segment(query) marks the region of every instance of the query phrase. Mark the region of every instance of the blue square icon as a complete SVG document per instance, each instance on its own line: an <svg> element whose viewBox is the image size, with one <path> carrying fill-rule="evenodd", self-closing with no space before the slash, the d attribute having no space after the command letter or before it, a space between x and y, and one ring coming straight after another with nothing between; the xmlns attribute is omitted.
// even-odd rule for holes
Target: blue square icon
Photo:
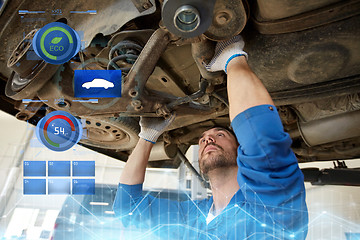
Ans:
<svg viewBox="0 0 360 240"><path fill-rule="evenodd" d="M46 195L46 179L24 179L23 182L23 194L26 195Z"/></svg>
<svg viewBox="0 0 360 240"><path fill-rule="evenodd" d="M122 77L121 70L75 70L74 79L74 96L77 98L108 98L121 97L121 93Z"/></svg>
<svg viewBox="0 0 360 240"><path fill-rule="evenodd" d="M57 176L58 177L62 176L66 177L70 176L70 165L71 167L70 161L49 161L48 164L48 176L52 176L53 177Z"/></svg>
<svg viewBox="0 0 360 240"><path fill-rule="evenodd" d="M24 161L23 166L23 176L26 177L46 177L46 161Z"/></svg>
<svg viewBox="0 0 360 240"><path fill-rule="evenodd" d="M71 184L70 179L48 179L48 194L51 195L67 195L71 194L71 192L70 188Z"/></svg>
<svg viewBox="0 0 360 240"><path fill-rule="evenodd" d="M72 177L73 176L80 176L91 177L95 176L95 161L73 161L72 165L73 165Z"/></svg>
<svg viewBox="0 0 360 240"><path fill-rule="evenodd" d="M72 194L77 195L94 195L95 193L95 179L73 179L72 184Z"/></svg>

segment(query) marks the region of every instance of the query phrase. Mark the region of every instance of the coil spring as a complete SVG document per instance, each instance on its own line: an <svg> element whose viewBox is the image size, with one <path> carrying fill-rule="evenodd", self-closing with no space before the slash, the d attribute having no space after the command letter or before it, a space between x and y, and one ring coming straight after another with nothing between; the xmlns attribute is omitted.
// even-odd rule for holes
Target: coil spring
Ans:
<svg viewBox="0 0 360 240"><path fill-rule="evenodd" d="M117 70L120 69L125 76L129 71L131 67L120 67L117 63L118 61L122 61L127 65L131 64L130 65L134 64L140 53L143 48L142 46L135 42L130 40L124 40L115 45L110 51L109 54L109 60L110 60L107 67L108 70L113 69Z"/></svg>

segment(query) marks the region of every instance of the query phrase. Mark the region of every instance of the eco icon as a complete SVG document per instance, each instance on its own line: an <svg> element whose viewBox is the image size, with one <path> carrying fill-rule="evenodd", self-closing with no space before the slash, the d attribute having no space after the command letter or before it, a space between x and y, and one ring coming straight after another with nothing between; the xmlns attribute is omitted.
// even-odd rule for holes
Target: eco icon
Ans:
<svg viewBox="0 0 360 240"><path fill-rule="evenodd" d="M54 37L51 41L52 44L58 44L62 39L62 37Z"/></svg>
<svg viewBox="0 0 360 240"><path fill-rule="evenodd" d="M59 22L53 22L46 25L36 32L32 42L34 50L37 55L48 63L53 64L62 64L68 61L72 58L79 52L81 43L80 38L77 32L67 25L63 23Z"/></svg>

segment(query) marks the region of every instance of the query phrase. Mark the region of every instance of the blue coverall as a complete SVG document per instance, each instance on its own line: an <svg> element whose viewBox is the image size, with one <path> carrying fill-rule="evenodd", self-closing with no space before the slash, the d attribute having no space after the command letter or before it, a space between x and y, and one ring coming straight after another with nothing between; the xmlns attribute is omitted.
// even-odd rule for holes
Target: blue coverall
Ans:
<svg viewBox="0 0 360 240"><path fill-rule="evenodd" d="M298 240L305 239L307 233L308 215L305 200L305 191L302 173L298 166L297 159L290 148L291 140L288 134L284 132L282 124L276 108L270 105L260 105L249 109L237 115L231 123L239 144L237 159L238 167L237 178L240 188L231 200L227 207L214 219L207 225L206 218L213 202L213 198L196 201L190 200L181 202L156 198L150 195L142 196L142 184L134 185L119 184L113 207L115 214L120 217L125 225L136 225L144 234L144 239L229 239L233 240L252 239L256 240L269 239L294 239Z"/></svg>

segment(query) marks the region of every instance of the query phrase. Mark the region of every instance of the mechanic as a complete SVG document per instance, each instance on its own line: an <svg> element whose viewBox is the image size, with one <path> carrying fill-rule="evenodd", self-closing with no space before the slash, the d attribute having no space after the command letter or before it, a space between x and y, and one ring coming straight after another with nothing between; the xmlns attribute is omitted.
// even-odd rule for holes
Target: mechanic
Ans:
<svg viewBox="0 0 360 240"><path fill-rule="evenodd" d="M213 197L195 202L191 200L181 202L157 198L142 194L142 185L149 156L153 144L175 117L173 114L169 119L150 118L141 118L140 123L141 128L140 139L123 169L113 207L115 213L126 224L134 224L141 230L152 236L157 236L161 239L306 239L308 218L303 177L296 158L290 147L292 139L284 131L280 118L269 93L247 64L247 54L243 51L244 43L240 35L229 40L217 43L214 57L206 67L210 71L224 70L227 74L227 88L229 100L229 115L236 139L231 130L219 127L205 131L199 139L199 164L201 172L209 177Z"/></svg>

